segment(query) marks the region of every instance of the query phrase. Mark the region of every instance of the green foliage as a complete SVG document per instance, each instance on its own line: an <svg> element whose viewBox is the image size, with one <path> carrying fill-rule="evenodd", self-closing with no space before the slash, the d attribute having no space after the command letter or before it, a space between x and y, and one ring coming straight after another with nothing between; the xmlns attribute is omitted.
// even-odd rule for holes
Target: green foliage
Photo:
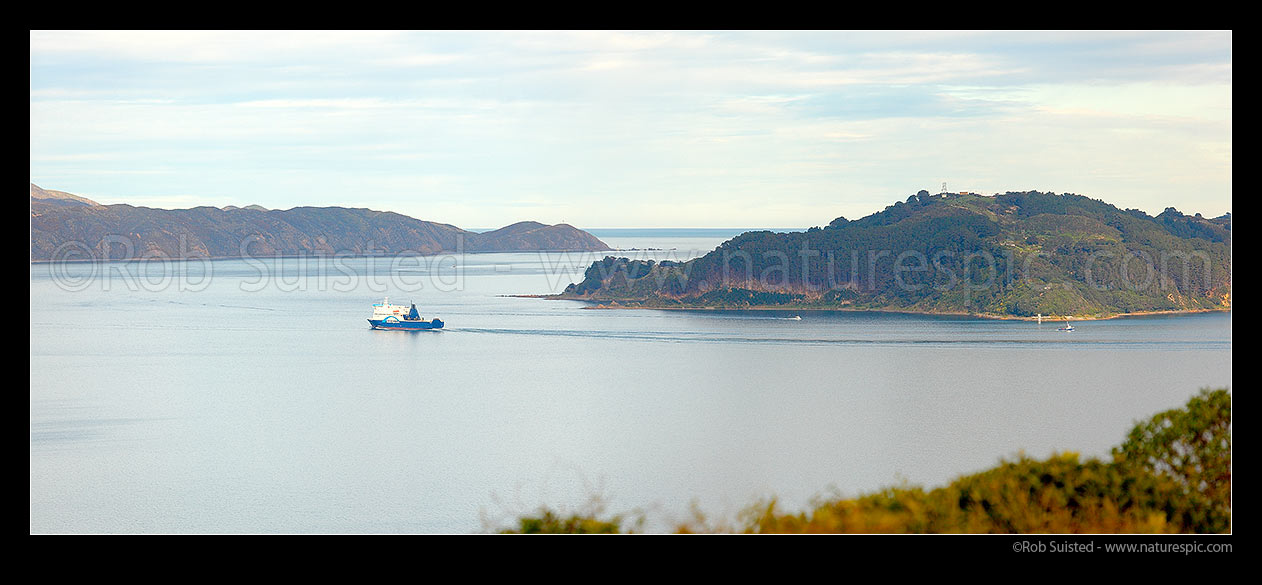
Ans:
<svg viewBox="0 0 1262 585"><path fill-rule="evenodd" d="M838 498L821 502L809 511L790 513L778 511L776 500L762 501L743 512L739 525L711 524L694 505L694 521L677 526L677 532L814 533L1211 533L1231 531L1231 489L1230 392L1204 390L1183 408L1166 411L1136 425L1123 444L1114 449L1113 461L1083 460L1075 453L1061 453L1042 461L1022 456L980 473L963 476L945 486L929 491L907 484L854 498ZM622 517L600 520L598 511L563 517L545 508L536 516L520 518L518 528L507 532L538 533L612 533L622 531Z"/></svg>
<svg viewBox="0 0 1262 585"><path fill-rule="evenodd" d="M1141 533L1177 531L1179 527L1168 524L1164 510L1172 496L1157 478L1094 460L1080 461L1077 454L1066 453L1041 461L1023 457L978 474L963 477L942 488L928 492L914 487L889 488L871 495L828 502L807 513L779 514L773 505L761 505L743 528L748 533L1051 533L1116 532Z"/></svg>
<svg viewBox="0 0 1262 585"><path fill-rule="evenodd" d="M781 306L880 309L1027 316L1038 314L1101 316L1122 313L1230 308L1231 268L1230 217L1209 220L1168 211L1157 218L1073 194L1058 195L1031 191L989 197L970 194L946 197L918 194L859 220L834 219L826 228L786 233L763 231L742 233L702 257L668 266L610 257L591 265L582 282L567 288L565 296L594 299L614 299L638 306L683 305L709 307Z"/></svg>
<svg viewBox="0 0 1262 585"><path fill-rule="evenodd" d="M1210 532L1230 531L1231 491L1231 395L1226 389L1211 390L1205 389L1182 409L1175 409L1160 413L1134 427L1123 444L1112 451L1119 466L1172 480L1190 504L1183 512L1186 516L1184 522L1206 527Z"/></svg>
<svg viewBox="0 0 1262 585"><path fill-rule="evenodd" d="M1231 489L1230 393L1225 389L1203 391L1183 408L1164 412L1136 425L1122 445L1114 449L1114 461L1105 462L1094 459L1080 461L1078 455L1068 452L1040 461L1023 456L983 472L959 478L944 487L927 492L919 488L897 487L857 498L828 501L807 513L779 514L774 501L753 507L742 528L744 532L959 533L1213 533L1230 531Z"/></svg>
<svg viewBox="0 0 1262 585"><path fill-rule="evenodd" d="M623 519L617 516L607 520L598 519L591 514L574 513L564 517L548 509L543 509L535 516L530 516L519 518L517 529L507 529L500 532L507 534L513 533L528 534L617 534L623 532L622 525Z"/></svg>

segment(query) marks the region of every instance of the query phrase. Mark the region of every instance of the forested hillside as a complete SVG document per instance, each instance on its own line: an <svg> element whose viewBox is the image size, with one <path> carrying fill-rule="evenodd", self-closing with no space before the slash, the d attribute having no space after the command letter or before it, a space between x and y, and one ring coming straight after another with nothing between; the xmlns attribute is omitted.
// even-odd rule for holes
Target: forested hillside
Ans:
<svg viewBox="0 0 1262 585"><path fill-rule="evenodd" d="M1185 215L1171 208L1155 217L1075 194L1012 192L998 195L954 194L931 195L923 191L860 220L835 219L826 225L796 233L748 232L730 240L704 256L685 262L656 262L609 257L588 267L583 280L570 286L559 298L614 302L621 306L735 308L759 307L868 309L1012 316L1057 315L1094 316L1153 311L1187 311L1231 308L1231 214L1212 219Z"/></svg>

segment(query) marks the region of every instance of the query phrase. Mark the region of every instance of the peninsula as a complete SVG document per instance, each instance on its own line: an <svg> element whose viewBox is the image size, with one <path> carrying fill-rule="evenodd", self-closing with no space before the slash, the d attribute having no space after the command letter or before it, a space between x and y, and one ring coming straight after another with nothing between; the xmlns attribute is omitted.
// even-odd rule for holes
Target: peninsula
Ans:
<svg viewBox="0 0 1262 585"><path fill-rule="evenodd" d="M1076 194L1013 192L988 196L971 193L932 194L922 191L854 222L840 216L825 226L789 233L758 231L743 233L703 256L683 262L644 260L609 256L592 264L579 282L548 298L590 301L597 307L621 308L871 310L1018 318L1052 317L1105 318L1124 314L1231 309L1231 215L1205 219L1169 208L1155 217Z"/></svg>

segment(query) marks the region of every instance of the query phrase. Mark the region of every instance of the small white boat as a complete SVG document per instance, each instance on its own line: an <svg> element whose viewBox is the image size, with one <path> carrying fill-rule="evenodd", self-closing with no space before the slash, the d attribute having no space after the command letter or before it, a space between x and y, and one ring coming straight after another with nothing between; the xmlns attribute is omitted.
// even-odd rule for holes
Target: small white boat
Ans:
<svg viewBox="0 0 1262 585"><path fill-rule="evenodd" d="M1074 331L1074 327L1069 323L1068 319L1065 320L1065 325L1059 328L1058 327L1058 331L1063 331L1067 332Z"/></svg>
<svg viewBox="0 0 1262 585"><path fill-rule="evenodd" d="M787 319L792 320L798 321L802 320L802 319L800 315L796 315Z"/></svg>

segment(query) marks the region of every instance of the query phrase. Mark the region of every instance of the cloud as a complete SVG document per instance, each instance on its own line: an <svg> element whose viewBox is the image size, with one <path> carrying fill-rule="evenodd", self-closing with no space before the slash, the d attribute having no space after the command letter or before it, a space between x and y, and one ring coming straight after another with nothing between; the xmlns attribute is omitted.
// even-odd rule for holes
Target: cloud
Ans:
<svg viewBox="0 0 1262 585"><path fill-rule="evenodd" d="M153 62L211 63L282 62L300 58L311 59L317 56L363 54L386 54L396 49L405 34L383 31L222 31L200 30L164 31L97 31L30 31L31 55L42 57L90 56L95 59Z"/></svg>
<svg viewBox="0 0 1262 585"><path fill-rule="evenodd" d="M31 173L52 189L88 184L92 192L183 193L200 184L211 194L266 192L249 200L271 207L349 203L347 189L373 182L373 204L408 206L419 194L457 213L511 213L510 200L550 202L572 222L610 226L613 218L636 217L637 226L674 205L689 219L669 218L674 225L711 225L705 206L727 205L751 225L773 213L783 225L820 223L814 214L862 216L921 188L937 188L942 181L985 192L1032 188L1076 191L1109 200L1122 196L1144 207L1230 205L1231 99L1230 33L883 31L838 32L510 31L461 32L149 31L31 32ZM1193 192L1153 173L1165 167L1183 186L1195 180L1199 164L1206 188ZM452 218L453 223L493 225L522 218ZM126 184L115 175L128 169L160 169ZM769 207L768 199L800 201Z"/></svg>

